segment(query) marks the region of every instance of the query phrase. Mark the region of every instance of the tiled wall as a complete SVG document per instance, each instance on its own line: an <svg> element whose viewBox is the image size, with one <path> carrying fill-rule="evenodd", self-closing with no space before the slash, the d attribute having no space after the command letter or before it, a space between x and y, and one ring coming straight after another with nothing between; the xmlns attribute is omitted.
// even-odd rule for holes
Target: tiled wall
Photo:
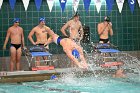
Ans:
<svg viewBox="0 0 140 93"><path fill-rule="evenodd" d="M66 8L65 8L64 12L61 12L60 3L59 5L59 0L55 0L54 6L53 7L52 12L49 12L49 9L46 0L41 0L43 1L41 7L39 11L36 9L34 0L30 0L29 6L27 11L25 11L23 5L22 0L17 0L14 11L11 10L9 4L9 0L2 0L4 1L0 11L0 55L1 57L8 56L9 56L9 43L7 46L7 50L3 51L2 48L5 38L8 27L12 25L12 21L14 17L18 17L22 19L20 24L23 28L24 29L25 41L26 46L32 45L31 44L27 38L28 35L31 29L38 24L38 21L39 17L45 16L46 18L46 24L58 34L61 35L60 30L60 29L64 23L70 19L74 13L72 5L72 0L67 0ZM116 0L113 6L113 10L111 12L110 17L113 25L114 35L114 36L110 38L112 43L117 46L118 46L120 50L135 51L140 50L140 30L139 32L140 26L140 9L138 4L137 2L134 11L132 15L127 1L128 0L125 0L123 8L122 13L119 13L119 11L117 7ZM97 24L102 21L103 21L104 16L107 15L107 9L106 5L105 0L103 0L100 13L97 13L96 7L95 6L93 0L91 0L91 4L88 13L86 13L84 8L83 1L84 0L80 0L80 3L78 7L78 11L80 14L80 19L82 23L90 27L90 36L91 42L98 42L99 36L98 38L97 29ZM59 46L54 45L56 44L51 44L50 46L50 50L54 53L62 53L62 48Z"/></svg>

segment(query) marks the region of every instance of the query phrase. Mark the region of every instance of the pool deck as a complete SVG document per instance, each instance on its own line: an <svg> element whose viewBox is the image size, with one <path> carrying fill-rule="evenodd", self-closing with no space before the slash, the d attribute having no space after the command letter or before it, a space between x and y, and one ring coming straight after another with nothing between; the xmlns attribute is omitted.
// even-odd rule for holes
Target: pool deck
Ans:
<svg viewBox="0 0 140 93"><path fill-rule="evenodd" d="M80 73L78 72L82 73L80 72L85 73L93 73L93 71L78 69L76 68L77 69L73 68L56 68L53 70L46 70L30 71L11 71L13 72L7 71L1 71L0 74L0 83L13 83L22 82L26 82L37 81L50 80L50 77L54 74L58 77L61 75L59 74L65 73L69 73L73 72Z"/></svg>
<svg viewBox="0 0 140 93"><path fill-rule="evenodd" d="M7 71L1 71L0 74L0 83L11 83L22 82L37 81L47 80L50 79L51 75L55 74L57 76L61 74L61 73L65 73L69 71L71 69L67 68L63 69L57 68L58 69L50 70L45 70L31 71L11 71L13 72Z"/></svg>
<svg viewBox="0 0 140 93"><path fill-rule="evenodd" d="M56 75L57 77L61 77L61 74L70 73L74 72L75 73L78 75L82 76L83 74L92 75L90 74L94 75L100 73L105 74L109 73L107 74L115 73L113 72L117 70L115 68L111 68L104 70L106 69L101 68L97 68L95 69L94 67L94 70L86 70L74 68L56 68L53 70L46 70L30 71L11 71L13 72L7 71L1 71L0 74L0 83L13 83L28 82L33 82L37 81L50 80L50 78L52 75Z"/></svg>

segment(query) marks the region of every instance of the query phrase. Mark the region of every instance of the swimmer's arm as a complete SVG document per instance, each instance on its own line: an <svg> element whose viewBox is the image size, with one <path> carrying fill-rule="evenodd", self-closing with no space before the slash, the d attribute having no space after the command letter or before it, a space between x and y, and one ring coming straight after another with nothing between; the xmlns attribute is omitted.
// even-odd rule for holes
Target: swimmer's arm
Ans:
<svg viewBox="0 0 140 93"><path fill-rule="evenodd" d="M112 23L109 23L109 28L110 30L109 29L110 32L111 37L113 34Z"/></svg>
<svg viewBox="0 0 140 93"><path fill-rule="evenodd" d="M32 29L29 34L28 37L28 38L33 45L37 45L36 44L33 39L32 36L34 35L35 31L36 30Z"/></svg>
<svg viewBox="0 0 140 93"><path fill-rule="evenodd" d="M3 47L3 49L6 49L6 46L8 42L10 35L10 29L8 29L5 41Z"/></svg>
<svg viewBox="0 0 140 93"><path fill-rule="evenodd" d="M67 22L61 29L61 31L63 35L68 37L68 36L65 31L69 26L69 22Z"/></svg>
<svg viewBox="0 0 140 93"><path fill-rule="evenodd" d="M82 24L80 26L80 39L82 39L84 34Z"/></svg>
<svg viewBox="0 0 140 93"><path fill-rule="evenodd" d="M44 45L45 46L46 46L53 42L53 38L51 37L49 37L47 41Z"/></svg>
<svg viewBox="0 0 140 93"><path fill-rule="evenodd" d="M111 27L110 32L111 37L113 35L113 31Z"/></svg>
<svg viewBox="0 0 140 93"><path fill-rule="evenodd" d="M98 28L97 26L98 30L98 34L101 35L102 35L105 30L107 26L103 28L102 28L101 24L98 24Z"/></svg>
<svg viewBox="0 0 140 93"><path fill-rule="evenodd" d="M23 28L22 30L22 36L21 34L22 40L22 47L26 46L25 45L24 41L24 37Z"/></svg>
<svg viewBox="0 0 140 93"><path fill-rule="evenodd" d="M51 36L55 34L49 27L45 26L44 26L47 33Z"/></svg>

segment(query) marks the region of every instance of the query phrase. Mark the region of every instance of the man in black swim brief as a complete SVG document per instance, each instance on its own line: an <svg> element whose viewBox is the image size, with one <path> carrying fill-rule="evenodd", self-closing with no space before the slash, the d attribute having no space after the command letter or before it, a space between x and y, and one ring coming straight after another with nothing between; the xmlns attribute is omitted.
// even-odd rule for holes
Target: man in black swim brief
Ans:
<svg viewBox="0 0 140 93"><path fill-rule="evenodd" d="M20 70L21 69L20 66L20 61L22 53L21 48L22 47L24 47L24 39L23 28L22 28L19 26L20 20L19 18L14 18L13 22L13 26L9 27L9 29L8 29L6 37L3 48L5 51L6 47L6 46L8 42L8 41L10 37L11 42L10 49L10 56L11 54L10 61L10 71L13 71L14 69L15 63L16 65L16 70Z"/></svg>

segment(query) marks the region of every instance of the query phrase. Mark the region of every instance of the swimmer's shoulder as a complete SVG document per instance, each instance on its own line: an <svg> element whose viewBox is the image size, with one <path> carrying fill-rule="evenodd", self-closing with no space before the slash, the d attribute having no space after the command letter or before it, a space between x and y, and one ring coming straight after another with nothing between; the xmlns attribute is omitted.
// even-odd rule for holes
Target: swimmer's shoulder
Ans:
<svg viewBox="0 0 140 93"><path fill-rule="evenodd" d="M99 22L101 23L98 23L98 25L103 25L103 22Z"/></svg>

